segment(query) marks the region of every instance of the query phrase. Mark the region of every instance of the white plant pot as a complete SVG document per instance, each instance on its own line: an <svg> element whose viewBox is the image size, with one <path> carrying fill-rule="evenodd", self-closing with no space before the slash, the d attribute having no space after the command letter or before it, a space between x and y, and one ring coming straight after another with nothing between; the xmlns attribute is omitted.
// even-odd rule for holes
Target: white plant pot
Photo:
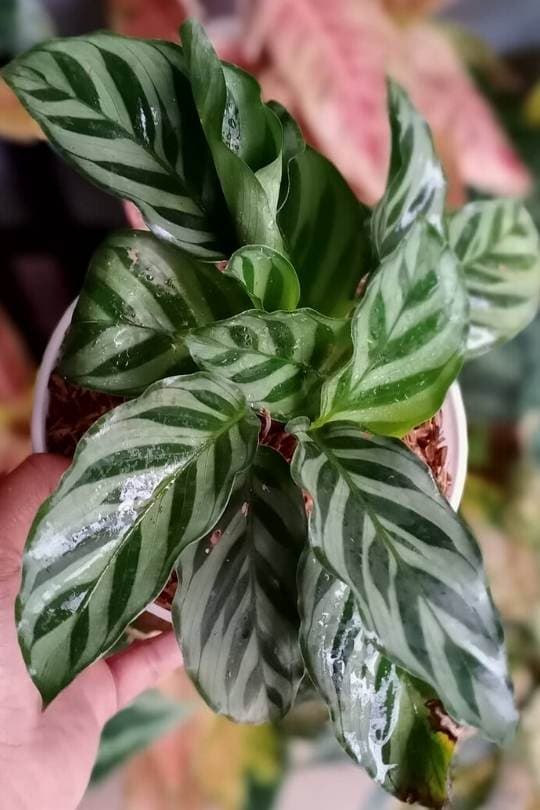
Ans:
<svg viewBox="0 0 540 810"><path fill-rule="evenodd" d="M451 479L448 497L449 502L456 511L459 507L463 493L467 471L468 451L468 442L466 416L459 384L455 383L450 388L442 408L442 429L447 447L446 467ZM49 379L56 365L64 336L70 324L76 300L68 308L58 323L45 350L37 376L31 423L31 434L33 451L38 453L47 451L46 423L49 404ZM171 612L156 604L152 604L147 608L148 612L165 621L171 622Z"/></svg>

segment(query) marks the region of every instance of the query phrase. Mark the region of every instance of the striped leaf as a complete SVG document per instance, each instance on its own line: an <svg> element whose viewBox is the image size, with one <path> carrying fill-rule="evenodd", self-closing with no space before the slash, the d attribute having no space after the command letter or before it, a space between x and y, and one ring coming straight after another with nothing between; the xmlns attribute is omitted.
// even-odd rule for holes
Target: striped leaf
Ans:
<svg viewBox="0 0 540 810"><path fill-rule="evenodd" d="M318 152L309 147L291 161L289 167L289 192L278 218L284 236L285 246L299 277L301 289L301 305L312 307L327 315L344 315L351 307L360 278L371 269L371 249L369 237L370 210L359 202L336 168Z"/></svg>
<svg viewBox="0 0 540 810"><path fill-rule="evenodd" d="M449 218L448 229L450 244L463 265L471 310L467 352L473 358L510 339L527 326L538 311L540 295L540 247L538 233L532 219L522 203L514 200L494 200L471 203Z"/></svg>
<svg viewBox="0 0 540 810"><path fill-rule="evenodd" d="M351 361L328 380L323 389L321 422L349 419L362 424L377 432L393 435L403 435L413 427L428 419L440 408L449 387L462 366L465 347L468 307L467 297L458 261L437 232L429 225L421 220L395 252L384 261L370 283L353 319L352 328L354 351Z"/></svg>
<svg viewBox="0 0 540 810"><path fill-rule="evenodd" d="M108 650L126 627L162 590L182 549L211 530L225 508L237 476L249 466L256 447L259 423L238 390L225 381L214 381L206 373L167 379L150 387L140 398L127 402L98 420L80 441L72 464L54 494L39 509L28 539L23 562L23 580L17 606L19 638L27 666L46 703L51 700L80 671Z"/></svg>
<svg viewBox="0 0 540 810"><path fill-rule="evenodd" d="M183 49L196 107L211 151L227 203L235 224L237 239L240 244L265 244L278 250L282 249L282 239L276 220L276 216L282 172L282 155L283 131L279 121L273 112L261 101L259 85L253 77L236 67L220 62L202 26L194 20L188 20L181 28Z"/></svg>
<svg viewBox="0 0 540 810"><path fill-rule="evenodd" d="M250 308L251 300L238 282L227 277L210 264L195 260L174 246L163 243L147 232L132 231L115 234L107 239L94 256L64 345L60 371L75 383L111 393L130 395L142 391L151 383L167 376L196 370L185 343L185 337L193 328Z"/></svg>
<svg viewBox="0 0 540 810"><path fill-rule="evenodd" d="M351 423L335 423L309 432L300 420L288 428L300 439L292 464L293 479L314 499L309 521L310 543L322 565L351 588L367 631L374 634L389 657L397 664L429 684L438 692L449 713L458 721L478 727L489 738L499 742L510 736L516 717L507 674L501 626L487 588L480 551L466 526L442 497L427 468L398 440L370 436Z"/></svg>
<svg viewBox="0 0 540 810"><path fill-rule="evenodd" d="M277 419L287 419L298 415L318 413L321 385L325 377L331 373L350 352L350 321L328 318L306 308L292 312L278 312L270 314L258 311L245 312L221 322L198 328L185 339L194 360L201 367L236 383L251 404L258 409L265 408Z"/></svg>
<svg viewBox="0 0 540 810"><path fill-rule="evenodd" d="M226 273L241 281L247 290L254 305L267 311L284 310L295 310L300 297L300 288L298 278L292 265L284 256L271 248L261 245L249 245L238 250L231 258Z"/></svg>
<svg viewBox="0 0 540 810"><path fill-rule="evenodd" d="M441 232L446 192L446 183L440 162L436 154L428 125L415 109L404 90L394 82L390 81L388 87L390 124L391 128L391 156L389 174L385 193L373 211L372 222L372 236L378 256L382 259L392 253L420 215L426 219Z"/></svg>
<svg viewBox="0 0 540 810"><path fill-rule="evenodd" d="M348 754L388 791L401 800L434 808L442 808L448 797L449 768L455 744L452 724L433 690L395 665L380 651L371 635L365 630L351 590L322 567L311 552L303 556L299 577L302 652L311 678L327 704L338 740Z"/></svg>
<svg viewBox="0 0 540 810"><path fill-rule="evenodd" d="M250 469L239 483L224 514L211 535L199 543L193 544L181 554L178 572L181 585L176 595L173 613L186 667L197 688L213 710L238 722L263 723L285 716L293 703L303 669L298 640L296 572L300 552L305 542L307 532L303 496L291 480L289 466L275 450L261 446Z"/></svg>
<svg viewBox="0 0 540 810"><path fill-rule="evenodd" d="M10 64L3 73L6 80L64 158L88 178L106 190L137 205L149 226L156 234L204 258L218 258L230 253L229 218L211 156L194 106L181 48L171 43L131 39L104 32L78 38L52 40L33 49Z"/></svg>

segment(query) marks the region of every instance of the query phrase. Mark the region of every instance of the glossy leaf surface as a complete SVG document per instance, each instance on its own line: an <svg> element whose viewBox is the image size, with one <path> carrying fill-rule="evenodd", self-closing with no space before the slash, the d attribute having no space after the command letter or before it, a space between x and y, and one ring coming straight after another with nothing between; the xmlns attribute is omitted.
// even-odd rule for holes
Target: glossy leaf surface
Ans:
<svg viewBox="0 0 540 810"><path fill-rule="evenodd" d="M403 801L416 802L428 807L441 808L447 799L450 763L455 744L452 723L446 715L433 689L393 664L380 650L364 626L350 588L323 568L310 551L304 555L299 575L302 651L310 676L328 705L337 738L348 754L388 791Z"/></svg>
<svg viewBox="0 0 540 810"><path fill-rule="evenodd" d="M283 146L282 151L283 165L281 185L279 197L279 207L282 207L289 193L290 181L290 165L292 160L306 150L306 144L299 126L295 120L285 107L275 100L270 100L267 105L278 118L282 126L283 136Z"/></svg>
<svg viewBox="0 0 540 810"><path fill-rule="evenodd" d="M40 124L53 146L84 175L106 190L137 205L150 228L158 235L204 258L218 258L230 252L229 219L211 156L194 106L181 48L171 43L131 39L105 32L83 37L53 40L38 46L9 65L3 75L30 113Z"/></svg>
<svg viewBox="0 0 540 810"><path fill-rule="evenodd" d="M446 192L446 183L440 162L436 155L429 127L413 106L404 90L391 80L388 85L391 138L391 153L390 168L385 193L373 211L372 224L372 235L378 257L382 259L392 253L419 217L423 217L441 232Z"/></svg>
<svg viewBox="0 0 540 810"><path fill-rule="evenodd" d="M540 300L540 242L535 225L523 204L514 200L473 201L448 219L449 240L464 269L471 310L467 349L469 357L477 356L510 339L527 326L537 312Z"/></svg>
<svg viewBox="0 0 540 810"><path fill-rule="evenodd" d="M150 233L139 231L129 231L115 234L108 238L93 257L63 348L60 371L73 382L110 393L130 395L143 391L148 385L162 378L196 370L185 343L185 336L194 328L251 308L251 299L239 283L221 273L213 266L190 257L185 252L158 240Z"/></svg>
<svg viewBox="0 0 540 810"><path fill-rule="evenodd" d="M340 316L346 314L352 305L360 279L371 267L371 250L369 242L369 228L370 210L359 202L338 171L325 157L309 147L289 163L289 193L279 213L279 223L284 235L285 247L297 272L301 287L301 305L312 307L325 314Z"/></svg>
<svg viewBox="0 0 540 810"><path fill-rule="evenodd" d="M427 468L400 441L368 435L351 423L336 423L308 432L300 420L289 426L299 440L292 467L294 480L314 499L309 521L310 543L322 565L351 588L367 632L373 633L388 656L397 664L431 685L438 693L448 712L458 721L477 727L489 738L501 742L511 734L516 718L507 672L501 624L488 592L480 551L468 529L441 495Z"/></svg>
<svg viewBox="0 0 540 810"><path fill-rule="evenodd" d="M271 248L261 245L250 245L239 249L231 258L226 273L239 280L247 290L255 306L267 311L284 310L292 310L296 308L300 295L300 288L298 278L292 265L284 256Z"/></svg>
<svg viewBox="0 0 540 810"><path fill-rule="evenodd" d="M278 250L282 249L282 240L276 220L276 216L282 172L282 128L276 116L261 100L259 85L253 77L234 66L221 63L201 25L191 19L181 27L183 49L193 94L199 117L209 145L224 194L235 224L237 240L240 244L265 244Z"/></svg>
<svg viewBox="0 0 540 810"><path fill-rule="evenodd" d="M350 353L350 321L328 318L307 309L293 312L266 313L254 310L195 330L187 339L187 344L194 360L200 367L231 380L242 390L247 399L255 408L267 408L275 419L286 419L296 415L317 413L322 382Z"/></svg>
<svg viewBox="0 0 540 810"><path fill-rule="evenodd" d="M462 366L465 349L468 303L459 263L436 231L424 222L419 222L395 252L385 260L371 281L353 317L352 328L354 351L351 361L328 380L323 389L321 421L350 419L379 433L402 435L431 417L440 407L448 389Z"/></svg>
<svg viewBox="0 0 540 810"><path fill-rule="evenodd" d="M267 447L259 447L252 466L239 483L222 517L209 537L185 550L180 557L178 572L181 585L177 592L173 613L186 667L194 683L213 710L238 722L251 723L269 722L285 715L293 703L303 669L298 640L296 573L299 556L306 539L307 527L302 495L291 479L289 466L277 452Z"/></svg>
<svg viewBox="0 0 540 810"><path fill-rule="evenodd" d="M54 494L39 509L27 542L23 564L23 581L17 604L19 639L28 668L46 703L52 699L75 675L111 647L131 620L139 614L163 588L183 547L205 535L215 525L226 505L237 476L249 465L256 448L259 423L239 391L225 381L216 381L201 373L166 380L151 387L139 398L126 403L99 419L80 441L72 464Z"/></svg>

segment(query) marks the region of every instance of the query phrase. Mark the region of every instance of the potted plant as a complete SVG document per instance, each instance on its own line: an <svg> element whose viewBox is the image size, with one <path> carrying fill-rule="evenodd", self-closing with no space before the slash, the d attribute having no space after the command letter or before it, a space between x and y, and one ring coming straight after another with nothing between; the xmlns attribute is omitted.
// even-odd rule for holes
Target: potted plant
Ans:
<svg viewBox="0 0 540 810"><path fill-rule="evenodd" d="M262 103L257 83L240 69L219 61L200 26L190 21L182 27L182 44L128 39L107 33L51 41L16 59L4 76L60 154L92 181L137 205L150 230L114 233L94 256L63 345L59 371L72 383L127 399L86 431L57 490L40 508L28 538L17 610L20 643L28 668L47 705L84 667L108 652L126 628L165 587L174 569L180 582L172 612L187 671L209 706L239 722L259 723L283 717L296 701L301 678L308 678L327 705L340 743L382 786L404 800L442 807L458 723L473 726L490 739L502 743L512 732L516 717L507 670L501 625L486 582L481 555L467 527L439 490L431 471L400 439L438 412L465 359L512 337L534 317L540 290L539 238L524 207L514 200L477 202L446 218L445 180L427 127L398 85L388 84L393 153L385 195L372 210L360 204L332 164L305 144L296 123L280 105Z"/></svg>

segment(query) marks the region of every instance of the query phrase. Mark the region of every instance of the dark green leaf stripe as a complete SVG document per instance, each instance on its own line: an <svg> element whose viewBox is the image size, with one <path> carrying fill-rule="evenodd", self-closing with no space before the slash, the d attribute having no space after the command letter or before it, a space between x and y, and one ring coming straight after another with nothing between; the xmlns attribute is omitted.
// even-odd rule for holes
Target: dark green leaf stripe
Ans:
<svg viewBox="0 0 540 810"><path fill-rule="evenodd" d="M295 310L300 297L300 288L298 278L292 265L281 253L263 245L249 245L238 250L231 258L226 273L241 281L247 290L255 306L267 311L284 310Z"/></svg>
<svg viewBox="0 0 540 810"><path fill-rule="evenodd" d="M446 183L440 162L436 154L428 125L415 109L405 91L396 82L390 81L388 87L390 124L391 128L391 159L386 191L374 210L372 220L372 235L379 258L383 259L395 249L419 216L424 217L441 232L446 192Z"/></svg>
<svg viewBox="0 0 540 810"><path fill-rule="evenodd" d="M487 587L480 552L468 529L439 492L427 468L400 441L368 435L350 423L337 423L307 432L305 424L288 425L300 440L292 464L293 479L314 498L309 521L310 543L321 563L351 588L367 631L375 634L382 648L394 662L434 687L449 712L457 720L477 727L493 741L505 740L512 731L516 717L507 675L502 630Z"/></svg>
<svg viewBox="0 0 540 810"><path fill-rule="evenodd" d="M111 393L130 395L143 391L150 383L171 375L193 371L195 367L185 344L185 337L193 328L250 308L252 301L236 280L227 277L213 266L190 257L185 252L158 240L151 233L133 231L114 234L106 240L93 257L63 350L60 371L75 383Z"/></svg>
<svg viewBox="0 0 540 810"><path fill-rule="evenodd" d="M351 590L322 567L310 551L304 555L299 574L302 652L311 678L328 705L337 738L347 753L387 790L402 801L419 803L430 808L442 808L448 797L449 767L456 739L445 727L451 726L437 697L431 688L393 664L379 649L372 636L365 630Z"/></svg>
<svg viewBox="0 0 540 810"><path fill-rule="evenodd" d="M193 544L181 554L178 571L181 584L176 596L173 613L186 667L196 686L213 710L238 722L263 723L285 716L293 703L303 669L298 642L298 622L296 584L296 571L299 555L306 538L307 527L302 495L292 482L288 465L277 452L267 447L259 447L252 466L239 483L224 514L211 535L197 544Z"/></svg>
<svg viewBox="0 0 540 810"><path fill-rule="evenodd" d="M276 216L282 172L282 154L283 132L279 121L272 111L261 102L259 85L253 77L234 66L221 63L201 25L191 19L181 27L183 49L196 107L212 154L226 200L234 221L237 239L240 244L265 244L278 250L282 249L282 239L276 220Z"/></svg>
<svg viewBox="0 0 540 810"><path fill-rule="evenodd" d="M62 155L89 179L117 196L133 201L140 209L149 226L156 234L206 258L220 257L229 253L229 241L223 237L229 221L215 169L194 107L181 48L172 44L126 38L105 32L84 37L54 40L39 46L12 62L4 72L4 77Z"/></svg>
<svg viewBox="0 0 540 810"><path fill-rule="evenodd" d="M185 339L194 360L200 367L234 381L254 407L268 409L275 418L287 419L295 415L318 413L321 383L350 353L350 321L327 318L307 309L293 312L278 312L270 314L257 311L246 312L219 323L209 324L194 331Z"/></svg>
<svg viewBox="0 0 540 810"><path fill-rule="evenodd" d="M29 670L45 701L50 701L81 670L109 649L127 626L163 588L183 547L205 535L216 523L226 505L238 474L248 467L255 451L259 422L238 390L225 381L215 381L203 373L167 379L150 387L141 397L124 404L98 420L80 441L73 462L54 494L41 507L30 531L23 562L23 581L17 605L19 639Z"/></svg>
<svg viewBox="0 0 540 810"><path fill-rule="evenodd" d="M448 389L462 366L465 349L468 303L459 263L436 231L421 220L402 242L397 250L384 261L370 283L364 297L358 306L352 322L354 353L350 362L324 384L320 423L333 420L351 419L379 433L401 435L431 417L440 407Z"/></svg>
<svg viewBox="0 0 540 810"><path fill-rule="evenodd" d="M527 326L538 311L540 296L540 246L537 229L523 204L514 200L495 200L470 203L447 220L450 244L463 265L471 310L467 349L469 356L477 356L510 339Z"/></svg>
<svg viewBox="0 0 540 810"><path fill-rule="evenodd" d="M369 210L359 202L338 171L329 161L309 146L291 161L289 167L290 188L287 198L279 213L279 223L284 235L285 246L300 280L302 306L312 307L325 314L341 316L347 313L352 305L360 279L371 267L369 236Z"/></svg>

